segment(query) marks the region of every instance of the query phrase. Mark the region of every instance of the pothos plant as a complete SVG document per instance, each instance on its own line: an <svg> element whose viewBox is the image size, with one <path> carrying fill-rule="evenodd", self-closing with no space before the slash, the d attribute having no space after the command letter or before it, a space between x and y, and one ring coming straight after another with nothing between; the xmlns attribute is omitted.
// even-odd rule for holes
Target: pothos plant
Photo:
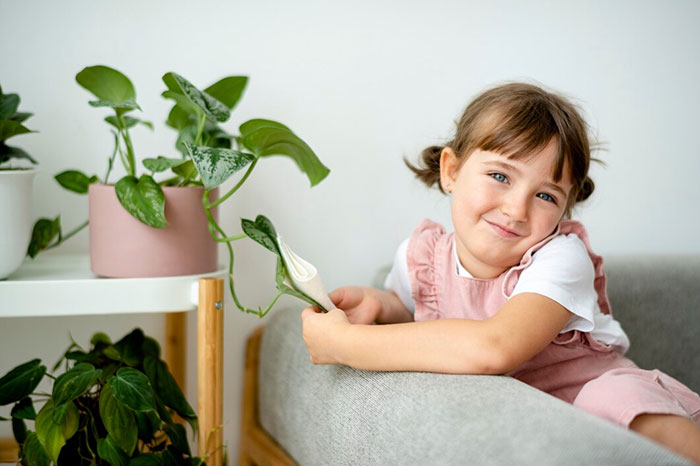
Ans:
<svg viewBox="0 0 700 466"><path fill-rule="evenodd" d="M6 140L19 135L34 132L22 124L33 114L18 111L20 100L19 95L14 93L8 94L4 94L0 86L0 170L15 170L6 165L13 159L22 159L27 160L33 164L37 164L36 160L32 158L29 154L20 148L6 145Z"/></svg>
<svg viewBox="0 0 700 466"><path fill-rule="evenodd" d="M308 178L313 188L329 174L329 169L322 164L312 149L288 127L278 122L265 119L252 119L241 124L236 135L225 130L219 125L229 120L232 111L242 96L249 78L243 76L231 76L221 79L202 91L182 76L172 71L161 77L167 89L161 95L175 102L165 123L177 131L176 149L181 153L179 157L159 156L142 159L146 172L139 175L130 131L138 125L153 129L153 124L132 115L134 111L140 111L134 86L124 74L108 66L92 66L84 69L76 75L77 83L98 98L88 103L94 107L111 109L114 113L105 118L114 138L114 148L109 158L104 179L95 175L89 176L77 170L67 170L54 177L62 187L79 194L86 194L90 183L108 183L117 154L126 172L115 184L115 191L121 205L139 221L154 228L164 228L169 226L164 214L165 201L161 186L204 186L202 204L207 217L210 234L215 241L226 245L229 256L229 288L236 306L242 311L263 316L272 306L279 295L265 308L250 309L242 305L235 292L233 242L248 237L246 233L230 237L214 219L211 209L223 203L241 188L259 162L266 157L279 155L289 157ZM43 218L36 221L27 255L34 257L42 250L57 246L63 239L59 216L54 219ZM210 199L210 192L224 183L232 176L247 167L246 171L232 188L215 200ZM155 180L164 174L164 179ZM78 230L86 226L86 221Z"/></svg>
<svg viewBox="0 0 700 466"><path fill-rule="evenodd" d="M20 448L19 459L23 465L32 466L64 465L75 466L90 465L139 466L204 465L206 460L192 455L184 426L174 420L175 413L189 423L195 436L198 427L197 417L160 356L160 345L137 328L113 344L106 334L99 332L92 336L90 350L84 350L74 341L53 368L54 373L65 362L66 371L58 376L47 373L47 369L38 358L19 365L0 378L0 405L12 405L10 419L14 436ZM51 393L34 392L45 375L54 380ZM36 412L35 403L44 401L43 407ZM33 421L33 430L27 427L27 421Z"/></svg>

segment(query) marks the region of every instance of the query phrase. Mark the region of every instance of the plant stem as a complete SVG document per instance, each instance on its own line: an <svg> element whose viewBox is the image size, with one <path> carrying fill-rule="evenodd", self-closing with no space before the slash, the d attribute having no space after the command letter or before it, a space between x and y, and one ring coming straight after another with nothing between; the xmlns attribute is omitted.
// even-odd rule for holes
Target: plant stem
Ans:
<svg viewBox="0 0 700 466"><path fill-rule="evenodd" d="M58 241L51 245L46 247L45 250L48 250L58 246L59 245L64 242L68 239L76 234L84 228L89 224L89 219L72 231L67 234L67 235L63 237L59 237Z"/></svg>
<svg viewBox="0 0 700 466"><path fill-rule="evenodd" d="M212 203L208 203L208 195L206 201L205 208L209 208L217 206L222 203L235 193L247 179L250 175L258 162L259 158L256 158L252 163L244 175L238 183L228 192L222 197L221 197Z"/></svg>
<svg viewBox="0 0 700 466"><path fill-rule="evenodd" d="M127 151L128 162L129 164L127 168L129 175L136 176L136 166L134 152L133 147L129 133L128 128L125 123L122 115L118 113L117 116L117 120L122 123L119 125L122 126L122 136L126 145Z"/></svg>
<svg viewBox="0 0 700 466"><path fill-rule="evenodd" d="M206 121L206 114L202 113L199 120L198 124L197 135L195 139L194 145L196 145L196 146L201 144L202 135L204 126Z"/></svg>
<svg viewBox="0 0 700 466"><path fill-rule="evenodd" d="M114 135L115 139L115 145L114 150L111 156L108 160L108 167L107 172L104 179L104 183L107 184L109 176L112 170L113 166L114 159L118 150L119 144L118 134L116 132L112 131Z"/></svg>

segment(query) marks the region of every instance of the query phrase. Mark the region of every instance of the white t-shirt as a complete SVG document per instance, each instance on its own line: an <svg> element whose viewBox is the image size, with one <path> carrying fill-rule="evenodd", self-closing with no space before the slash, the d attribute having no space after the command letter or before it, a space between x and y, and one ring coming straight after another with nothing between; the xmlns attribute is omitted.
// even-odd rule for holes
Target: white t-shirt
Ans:
<svg viewBox="0 0 700 466"><path fill-rule="evenodd" d="M598 297L594 287L594 270L592 262L584 244L578 236L572 233L567 235L561 235L554 238L533 254L531 263L521 273L511 297L521 293L536 293L547 297L559 303L573 314L560 333L576 330L590 333L597 341L614 346L617 351L624 353L629 347L629 340L619 323L610 315L602 313L597 303ZM386 289L395 292L409 312L414 313L415 305L411 295L411 287L407 262L407 250L409 238L402 242L397 251L392 268L384 283ZM459 261L456 250L456 246L453 241L452 249L457 263L456 275L466 277L472 277Z"/></svg>

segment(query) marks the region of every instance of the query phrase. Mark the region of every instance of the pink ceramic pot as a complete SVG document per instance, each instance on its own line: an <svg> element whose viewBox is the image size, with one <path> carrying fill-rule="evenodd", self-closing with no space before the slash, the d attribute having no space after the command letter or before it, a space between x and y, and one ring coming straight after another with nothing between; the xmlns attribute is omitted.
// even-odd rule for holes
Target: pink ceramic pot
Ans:
<svg viewBox="0 0 700 466"><path fill-rule="evenodd" d="M203 187L162 187L165 198L165 216L170 226L162 229L150 227L140 222L125 210L119 202L113 185L91 184L88 191L89 213L90 259L92 272L103 277L149 277L199 274L217 271L217 243L211 238L208 228L208 223L202 203ZM212 201L218 198L218 188L209 194ZM218 208L213 208L212 212L214 219L218 221Z"/></svg>

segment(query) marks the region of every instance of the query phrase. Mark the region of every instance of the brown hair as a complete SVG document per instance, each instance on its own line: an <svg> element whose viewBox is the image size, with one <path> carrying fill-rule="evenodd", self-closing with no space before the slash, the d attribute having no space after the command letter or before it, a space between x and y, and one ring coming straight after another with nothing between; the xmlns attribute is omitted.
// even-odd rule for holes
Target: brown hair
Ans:
<svg viewBox="0 0 700 466"><path fill-rule="evenodd" d="M560 181L565 161L569 162L572 186L565 212L568 217L574 204L586 200L592 193L595 186L588 174L590 161L595 159L591 157L591 144L588 137L588 127L575 105L562 96L546 91L534 85L523 83L510 83L490 89L476 97L467 107L458 123L455 138L445 144L455 152L461 166L470 154L477 149L502 153L513 159L525 158L543 148L555 137L558 143L558 156L554 171L554 181ZM432 146L423 150L421 157L424 167L416 167L403 158L407 166L424 182L429 186L436 184L444 194L440 181L440 158L443 146Z"/></svg>

